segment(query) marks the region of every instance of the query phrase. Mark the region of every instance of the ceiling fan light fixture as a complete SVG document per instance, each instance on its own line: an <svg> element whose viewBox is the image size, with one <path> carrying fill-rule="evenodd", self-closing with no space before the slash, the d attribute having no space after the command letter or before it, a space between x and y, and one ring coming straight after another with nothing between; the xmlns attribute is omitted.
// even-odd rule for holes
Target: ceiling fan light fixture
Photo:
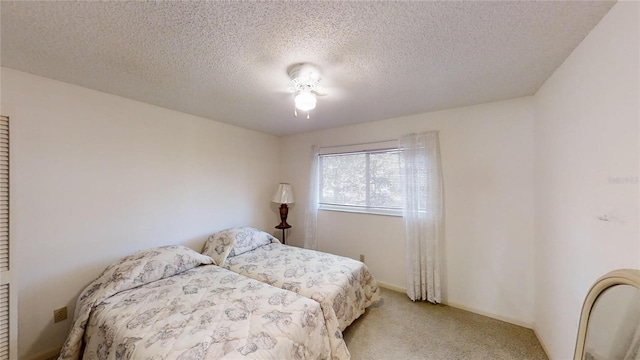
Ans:
<svg viewBox="0 0 640 360"><path fill-rule="evenodd" d="M298 110L303 111L308 111L313 110L316 106L317 99L311 92L307 91L301 91L295 98L295 106Z"/></svg>
<svg viewBox="0 0 640 360"><path fill-rule="evenodd" d="M290 90L295 94L294 101L294 116L297 116L297 112L298 110L307 112L307 119L309 119L309 111L316 109L317 95L323 95L319 88L320 75L317 67L308 63L298 63L288 67L287 71L292 83Z"/></svg>

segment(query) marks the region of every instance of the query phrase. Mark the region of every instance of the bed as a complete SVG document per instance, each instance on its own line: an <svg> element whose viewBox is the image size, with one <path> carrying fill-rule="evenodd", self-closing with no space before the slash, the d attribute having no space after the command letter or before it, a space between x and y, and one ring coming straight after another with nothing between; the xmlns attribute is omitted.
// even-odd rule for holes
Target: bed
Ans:
<svg viewBox="0 0 640 360"><path fill-rule="evenodd" d="M380 300L380 291L376 281L364 263L348 258L326 253L281 244L277 239L265 232L249 227L240 227L221 231L211 235L205 243L202 253L212 257L216 264L237 273L277 287L295 292L319 302L327 320L336 319L342 331L365 312L366 308Z"/></svg>
<svg viewBox="0 0 640 360"><path fill-rule="evenodd" d="M205 359L349 359L349 353L336 323L326 323L319 303L296 294L240 275L212 264L213 259L182 246L170 246L138 252L111 265L83 291L78 299L71 331L62 349L60 359Z"/></svg>

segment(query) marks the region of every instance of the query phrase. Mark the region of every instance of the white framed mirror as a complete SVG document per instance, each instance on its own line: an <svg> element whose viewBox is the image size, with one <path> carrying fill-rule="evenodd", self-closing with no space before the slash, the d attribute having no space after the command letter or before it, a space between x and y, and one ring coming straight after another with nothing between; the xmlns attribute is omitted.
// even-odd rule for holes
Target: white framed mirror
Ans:
<svg viewBox="0 0 640 360"><path fill-rule="evenodd" d="M593 285L587 295L582 309L575 351L574 360L640 360L640 270L630 269L623 269L609 272L597 280Z"/></svg>

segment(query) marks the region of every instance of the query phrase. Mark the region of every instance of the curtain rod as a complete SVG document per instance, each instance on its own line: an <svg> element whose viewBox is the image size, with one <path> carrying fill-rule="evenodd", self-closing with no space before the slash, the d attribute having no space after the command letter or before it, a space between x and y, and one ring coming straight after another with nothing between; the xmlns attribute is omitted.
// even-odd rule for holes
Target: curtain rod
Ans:
<svg viewBox="0 0 640 360"><path fill-rule="evenodd" d="M340 147L351 146L355 146L366 145L382 143L394 141L396 141L399 139L387 139L389 140L384 140L367 142L350 144L335 145L329 146L320 146L319 149L324 149Z"/></svg>

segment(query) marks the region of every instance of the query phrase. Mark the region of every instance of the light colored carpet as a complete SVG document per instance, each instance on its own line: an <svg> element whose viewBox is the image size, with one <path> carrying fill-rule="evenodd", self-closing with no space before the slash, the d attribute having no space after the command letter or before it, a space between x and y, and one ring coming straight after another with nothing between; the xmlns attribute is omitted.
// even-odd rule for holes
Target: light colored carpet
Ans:
<svg viewBox="0 0 640 360"><path fill-rule="evenodd" d="M495 360L539 360L548 359L532 330L462 310L442 305L435 305L425 302L412 302L405 294L389 290L383 289L382 302L367 309L366 313L359 318L344 331L343 335L354 360L453 360L457 359L472 360L478 359Z"/></svg>

